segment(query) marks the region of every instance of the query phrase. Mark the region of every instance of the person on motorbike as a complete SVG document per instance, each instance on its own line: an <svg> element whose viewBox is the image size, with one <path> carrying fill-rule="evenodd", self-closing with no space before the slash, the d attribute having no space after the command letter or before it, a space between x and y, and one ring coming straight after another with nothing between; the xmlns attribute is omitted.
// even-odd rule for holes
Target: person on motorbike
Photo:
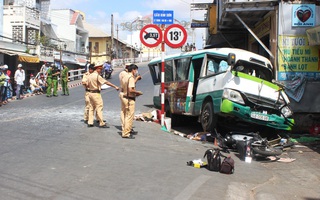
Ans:
<svg viewBox="0 0 320 200"><path fill-rule="evenodd" d="M112 71L111 63L107 60L103 65L104 72L104 76L106 79L110 78Z"/></svg>

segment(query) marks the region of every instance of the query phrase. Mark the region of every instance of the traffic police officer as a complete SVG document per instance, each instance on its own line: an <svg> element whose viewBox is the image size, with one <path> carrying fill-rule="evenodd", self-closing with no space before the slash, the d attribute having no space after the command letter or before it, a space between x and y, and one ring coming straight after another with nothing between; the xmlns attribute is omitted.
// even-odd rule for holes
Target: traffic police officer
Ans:
<svg viewBox="0 0 320 200"><path fill-rule="evenodd" d="M54 67L52 71L52 78L53 92L53 96L56 97L58 96L57 92L58 88L58 79L60 72L57 67Z"/></svg>
<svg viewBox="0 0 320 200"><path fill-rule="evenodd" d="M125 69L121 72L119 74L120 88L121 86L119 96L121 104L121 111L120 115L121 123L122 130L124 130L124 115L126 107L127 100L125 98L124 100L123 93L124 95L122 85L123 85L125 80L126 80L126 76L131 75L128 72L128 68L131 64L132 63L128 63L126 64L125 65ZM136 82L141 79L141 76L139 75L135 78L135 82ZM131 134L137 134L137 132L132 129L131 132Z"/></svg>
<svg viewBox="0 0 320 200"><path fill-rule="evenodd" d="M89 94L89 98L90 104L88 122L88 127L93 127L94 117L94 111L96 111L96 116L99 122L99 127L102 128L109 128L109 126L104 122L103 117L103 101L100 93L102 84L105 84L115 88L116 90L120 90L117 86L106 80L100 76L102 68L102 64L97 64L95 67L95 71L88 76L87 85L88 90Z"/></svg>
<svg viewBox="0 0 320 200"><path fill-rule="evenodd" d="M89 94L89 90L87 84L87 80L90 74L93 73L94 69L94 65L92 64L90 64L88 68L88 71L83 75L82 82L83 87L84 85L85 91L85 101L84 118L83 120L86 124L88 121L89 111L90 105Z"/></svg>
<svg viewBox="0 0 320 200"><path fill-rule="evenodd" d="M51 64L49 68L46 73L46 82L47 86L46 95L47 97L51 97L52 87L52 72L54 71L52 71L55 66L53 65L55 64Z"/></svg>
<svg viewBox="0 0 320 200"><path fill-rule="evenodd" d="M135 85L137 80L140 78L136 78L137 70L138 70L138 66L134 64L131 64L128 68L128 75L123 79L121 87L123 90L123 102L125 106L124 113L124 128L122 131L122 138L132 139L136 138L131 134L132 130L133 120L134 116L135 106L135 101L136 97L142 95L142 92L135 89Z"/></svg>
<svg viewBox="0 0 320 200"><path fill-rule="evenodd" d="M65 95L69 96L68 81L68 72L69 70L67 66L65 65L64 64L63 69L61 75L61 80L62 90L63 94L61 95Z"/></svg>

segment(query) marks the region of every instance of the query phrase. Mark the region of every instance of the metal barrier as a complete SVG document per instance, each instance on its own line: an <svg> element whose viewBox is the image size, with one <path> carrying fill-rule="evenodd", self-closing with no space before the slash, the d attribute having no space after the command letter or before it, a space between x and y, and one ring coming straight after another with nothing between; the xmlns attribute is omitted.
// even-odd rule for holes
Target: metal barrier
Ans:
<svg viewBox="0 0 320 200"><path fill-rule="evenodd" d="M72 81L82 79L83 74L85 71L85 69L79 69L75 70L69 70L69 81Z"/></svg>

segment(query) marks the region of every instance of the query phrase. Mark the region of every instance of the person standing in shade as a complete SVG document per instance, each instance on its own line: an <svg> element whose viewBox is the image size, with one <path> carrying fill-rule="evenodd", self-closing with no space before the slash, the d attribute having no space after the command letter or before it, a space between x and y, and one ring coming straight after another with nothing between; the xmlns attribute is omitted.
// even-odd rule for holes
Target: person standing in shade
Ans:
<svg viewBox="0 0 320 200"><path fill-rule="evenodd" d="M99 127L102 128L109 128L109 126L104 122L103 117L103 101L100 93L102 84L106 84L114 88L119 91L119 88L110 82L105 80L105 79L100 76L102 68L102 64L99 64L95 66L95 71L89 75L87 81L86 86L87 90L88 88L90 105L89 112L88 123L88 127L93 127L94 117L94 111L96 111L96 116L99 122Z"/></svg>
<svg viewBox="0 0 320 200"><path fill-rule="evenodd" d="M57 90L58 92L58 80L60 73L60 69L59 71L57 67L54 67L52 73L52 79L53 91L53 95L54 97L58 97Z"/></svg>
<svg viewBox="0 0 320 200"><path fill-rule="evenodd" d="M87 87L87 80L90 74L93 73L94 69L94 65L92 64L90 64L88 69L88 73L87 71L83 76L82 81L82 85L84 86L85 90L85 102L84 117L83 119L84 123L88 123L90 104L89 93L89 89Z"/></svg>
<svg viewBox="0 0 320 200"><path fill-rule="evenodd" d="M134 64L131 64L128 68L128 74L124 79L122 82L121 88L123 89L123 98L125 107L124 118L124 128L122 131L122 138L130 139L134 139L135 137L131 134L134 116L135 107L135 103L136 97L142 95L142 92L136 90L136 79L138 70L138 66Z"/></svg>
<svg viewBox="0 0 320 200"><path fill-rule="evenodd" d="M4 95L3 90L6 79L6 77L3 71L4 71L4 67L2 66L0 66L0 107L1 107L3 103L2 100Z"/></svg>
<svg viewBox="0 0 320 200"><path fill-rule="evenodd" d="M65 95L69 96L68 81L68 74L69 70L67 66L65 65L64 64L61 76L62 92L64 93L61 95Z"/></svg>
<svg viewBox="0 0 320 200"><path fill-rule="evenodd" d="M44 63L40 69L40 73L46 78L45 76L46 76L47 71L49 67L49 63L45 62Z"/></svg>
<svg viewBox="0 0 320 200"><path fill-rule="evenodd" d="M46 76L46 85L47 83L46 96L48 97L52 97L51 92L52 94L52 75L54 66L52 63L51 65L47 71Z"/></svg>
<svg viewBox="0 0 320 200"><path fill-rule="evenodd" d="M18 64L18 68L15 73L14 78L16 85L16 98L17 100L21 100L20 94L21 95L22 86L24 85L25 77L25 72L22 68L22 64Z"/></svg>

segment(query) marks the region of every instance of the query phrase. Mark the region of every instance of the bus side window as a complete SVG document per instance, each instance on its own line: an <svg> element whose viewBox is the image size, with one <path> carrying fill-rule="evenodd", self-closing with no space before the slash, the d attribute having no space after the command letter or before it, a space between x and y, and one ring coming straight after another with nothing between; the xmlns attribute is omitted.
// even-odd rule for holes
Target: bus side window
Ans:
<svg viewBox="0 0 320 200"><path fill-rule="evenodd" d="M219 64L219 72L223 72L227 70L228 68L228 63L226 61L222 60L221 61Z"/></svg>
<svg viewBox="0 0 320 200"><path fill-rule="evenodd" d="M173 81L173 63L172 61L174 60L169 60L165 61L165 82L169 82Z"/></svg>
<svg viewBox="0 0 320 200"><path fill-rule="evenodd" d="M178 81L183 80L187 80L187 77L189 69L190 62L190 58L183 58L175 60L176 73L176 77L175 80Z"/></svg>

